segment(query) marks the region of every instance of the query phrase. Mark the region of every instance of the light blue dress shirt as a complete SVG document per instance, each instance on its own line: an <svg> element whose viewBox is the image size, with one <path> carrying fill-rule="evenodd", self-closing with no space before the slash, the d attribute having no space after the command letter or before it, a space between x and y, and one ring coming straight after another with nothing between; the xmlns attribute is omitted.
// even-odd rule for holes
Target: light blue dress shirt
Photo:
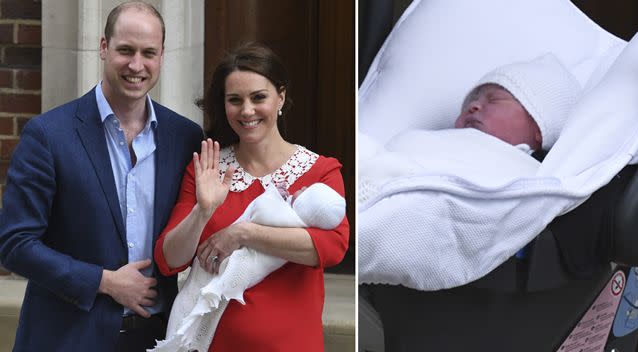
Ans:
<svg viewBox="0 0 638 352"><path fill-rule="evenodd" d="M133 140L132 149L137 158L137 163L133 165L127 141L119 120L112 110L103 93L100 82L95 89L98 108L104 128L109 155L115 181L121 212L124 222L127 241L129 263L149 259L153 260L153 229L154 217L156 137L157 118L150 98L147 94L148 117L145 127ZM162 297L158 296L154 307L144 307L152 314L162 312L164 305ZM145 276L152 277L153 265L141 271ZM134 314L131 310L125 307L124 315Z"/></svg>

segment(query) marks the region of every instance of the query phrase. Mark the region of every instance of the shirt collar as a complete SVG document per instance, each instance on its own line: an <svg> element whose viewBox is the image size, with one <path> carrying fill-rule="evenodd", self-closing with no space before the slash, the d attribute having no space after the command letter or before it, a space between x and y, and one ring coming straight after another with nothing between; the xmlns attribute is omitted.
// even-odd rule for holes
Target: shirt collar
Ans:
<svg viewBox="0 0 638 352"><path fill-rule="evenodd" d="M102 123L111 115L115 117L115 115L113 111L105 97L101 86L103 81L100 81L97 85L95 89L96 96L96 100ZM146 106L149 107L148 112L148 116L145 129L150 126L155 127L157 126L157 120L152 101L149 95L147 93L146 98Z"/></svg>

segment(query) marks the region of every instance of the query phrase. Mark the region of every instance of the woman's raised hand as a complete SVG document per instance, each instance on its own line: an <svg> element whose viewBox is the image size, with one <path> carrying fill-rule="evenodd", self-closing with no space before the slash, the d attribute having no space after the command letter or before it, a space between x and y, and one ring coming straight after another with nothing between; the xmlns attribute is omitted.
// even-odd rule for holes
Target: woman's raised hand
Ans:
<svg viewBox="0 0 638 352"><path fill-rule="evenodd" d="M219 170L220 148L218 142L214 142L209 138L201 142L201 156L194 152L193 156L196 188L197 205L210 217L214 211L225 199L230 188L234 168L229 166L224 175L223 180L221 179Z"/></svg>

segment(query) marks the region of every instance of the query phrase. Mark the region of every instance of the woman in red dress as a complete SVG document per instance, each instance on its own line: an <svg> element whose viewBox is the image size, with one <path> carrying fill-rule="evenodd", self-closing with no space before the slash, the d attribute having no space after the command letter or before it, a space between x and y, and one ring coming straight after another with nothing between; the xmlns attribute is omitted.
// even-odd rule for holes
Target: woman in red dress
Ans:
<svg viewBox="0 0 638 352"><path fill-rule="evenodd" d="M167 226L155 245L155 259L163 275L172 275L184 270L195 259L208 271L217 272L222 261L238 248L245 246L285 259L287 263L244 293L245 305L233 300L228 305L218 325L210 347L210 351L323 351L322 314L324 298L323 268L340 263L347 249L349 230L347 218L333 231L314 228L277 228L247 222L230 225L239 217L250 202L262 193L271 182L287 188L290 194L314 183L323 182L344 196L344 186L340 171L341 165L336 159L318 155L301 146L289 143L280 134L283 118L290 105L290 99L286 97L288 82L287 72L274 53L263 45L253 43L244 45L229 53L217 67L204 97L200 103L210 121L209 139L203 142L201 155L195 154L184 175L178 200Z"/></svg>

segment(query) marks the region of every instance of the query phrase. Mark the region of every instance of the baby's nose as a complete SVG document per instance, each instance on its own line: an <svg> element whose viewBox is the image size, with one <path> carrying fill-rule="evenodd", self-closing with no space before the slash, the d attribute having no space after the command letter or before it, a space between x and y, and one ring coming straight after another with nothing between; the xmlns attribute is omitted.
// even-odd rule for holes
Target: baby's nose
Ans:
<svg viewBox="0 0 638 352"><path fill-rule="evenodd" d="M468 104L467 112L473 113L479 110L480 109L480 105L478 101L473 101Z"/></svg>

